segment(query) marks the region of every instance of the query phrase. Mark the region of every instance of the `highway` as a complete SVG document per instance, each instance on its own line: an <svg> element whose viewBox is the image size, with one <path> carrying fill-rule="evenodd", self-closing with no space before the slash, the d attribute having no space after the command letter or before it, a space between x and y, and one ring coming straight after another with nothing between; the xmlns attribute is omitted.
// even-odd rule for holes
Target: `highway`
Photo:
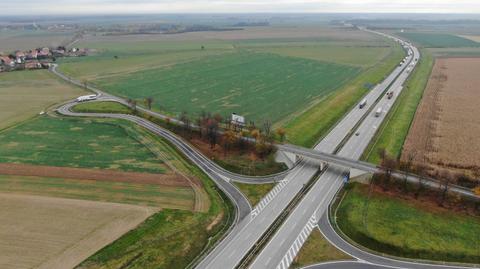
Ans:
<svg viewBox="0 0 480 269"><path fill-rule="evenodd" d="M330 203L343 185L343 177L345 170L330 165L301 201L250 266L251 269L272 268L288 268L312 230L307 225L311 219L316 219L326 212ZM382 96L387 89L395 91L395 97L388 101L393 103L401 90L398 86L403 85L409 74L406 67L411 63L417 64L413 59L421 56L416 48L412 47L413 55L408 57L407 63L395 69L392 73L396 75L392 79L391 75L381 84L373 89L367 96L367 106L361 109L357 106L350 111L344 119L334 128L332 132L316 146L315 150L331 153L337 150L339 156L358 160L375 133L370 131L380 124L390 107L385 106L384 111L380 117L375 116L376 109L380 106L384 107L386 98ZM359 136L353 135L342 146L339 139L343 140L356 129L355 133L360 132ZM376 105L375 100L380 100ZM335 133L334 137L329 136Z"/></svg>
<svg viewBox="0 0 480 269"><path fill-rule="evenodd" d="M211 268L213 269L234 268L239 265L242 260L288 205L289 203L302 188L318 171L319 168L303 162L296 166L283 180L287 183L274 195L268 194L269 200L267 203L259 202L266 205L258 211L255 207L251 218L243 221L242 229L235 235L233 235L229 238L230 242L226 242L217 248L201 262L197 268ZM406 68L406 65L396 67L392 73L380 84L374 87L365 97L367 100L367 104L362 110L355 106L329 133L315 148L327 153L334 153L348 135L354 128L366 115L375 102ZM321 183L317 183L307 196L313 193L328 191L332 198L341 185L341 180L336 180L337 176L327 176L329 179L325 184ZM252 266L252 268L274 268L279 263L281 259L274 259L270 254L263 256L263 250ZM284 239L279 237L278 241L279 245L271 244L271 250L267 250L281 255L282 250L278 246L282 245L286 246L290 243L286 241L280 242ZM311 213L305 220L305 224L313 214ZM414 57L409 57L410 61ZM331 173L327 170L326 174ZM298 223L304 223L303 220ZM260 259L260 263L256 263ZM325 176L322 176L321 181Z"/></svg>
<svg viewBox="0 0 480 269"><path fill-rule="evenodd" d="M204 171L235 204L237 212L235 225L227 236L200 262L197 268L236 268L243 259L307 182L318 173L318 167L315 163L304 160L288 171L267 177L250 177L232 173L218 166L176 135L142 118L130 115L93 113L75 113L69 110L76 103L69 103L58 109L59 113L69 116L118 118L131 121L167 139ZM343 185L343 176L345 169L331 164L320 176L317 181L273 236L265 247L254 260L250 268L288 268L291 263L317 222L321 232L328 233L328 227L323 225L325 212L336 194ZM416 48L412 47L413 55L408 57L407 63L394 69L392 73L381 83L377 85L366 95L367 105L362 109L358 109L358 104L315 146L313 154L320 152L337 155L344 160L358 160L403 88L401 87L410 74L406 69L410 63L416 65L415 58L419 59L420 55ZM253 210L244 195L229 181L233 181L258 184L272 182L279 182L276 186ZM356 266L361 265L371 266L366 268L382 268L387 266L389 259L383 264L346 262L315 265L319 268L365 268ZM128 105L124 99L109 95L88 85L88 88L101 96L100 100L110 100ZM81 83L65 76L57 71L54 65L51 71L71 83L84 87ZM163 115L138 106L140 111L159 118L167 118ZM383 96L387 89L396 91L394 97L389 100ZM333 229L329 239L336 240L341 246L341 238ZM347 242L343 241L347 253L355 253ZM381 115L375 117L375 111L381 107L382 111ZM426 268L424 267L399 267L403 268ZM182 124L177 119L172 121Z"/></svg>

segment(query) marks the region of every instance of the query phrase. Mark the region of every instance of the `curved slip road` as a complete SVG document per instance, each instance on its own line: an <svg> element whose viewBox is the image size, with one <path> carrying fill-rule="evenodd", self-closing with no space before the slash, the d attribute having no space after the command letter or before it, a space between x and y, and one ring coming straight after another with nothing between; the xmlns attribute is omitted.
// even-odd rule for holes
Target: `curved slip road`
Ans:
<svg viewBox="0 0 480 269"><path fill-rule="evenodd" d="M342 238L332 226L327 212L325 212L318 222L318 228L320 231L329 242L343 252L358 260L355 262L350 262L346 263L342 262L334 262L315 265L306 267L307 268L346 268L391 268L414 269L452 269L479 268L474 265L468 266L441 264L432 264L425 261L421 261L417 262L397 259L384 256L380 256L366 251L356 247ZM361 267L350 267L355 265L359 266Z"/></svg>
<svg viewBox="0 0 480 269"><path fill-rule="evenodd" d="M95 113L80 113L72 112L71 108L78 103L68 103L57 109L58 113L68 116L81 117L110 118L127 120L145 128L154 133L166 139L175 146L187 157L210 177L216 184L233 202L237 210L236 219L236 224L249 215L252 209L250 204L245 196L234 185L230 183L228 178L223 175L218 173L216 168L209 159L204 156L191 146L180 138L168 131L149 121L139 117L131 115L121 114Z"/></svg>
<svg viewBox="0 0 480 269"><path fill-rule="evenodd" d="M291 171L293 168L275 174L264 176L251 176L243 175L231 172L221 167L212 161L207 158L204 158L211 163L210 168L220 175L227 178L232 181L248 184L257 184L276 183L283 180ZM87 85L86 88L91 91L96 93L99 97L98 101L111 101L120 103L126 106L129 106L128 102L124 99L116 96L111 95L97 88ZM168 119L172 122L179 124L184 124L180 121L169 117L160 113L155 112L147 109L140 106L136 106L138 110L144 113L157 118L165 120ZM68 77L62 73L57 70L58 65L54 64L49 70L54 74L66 81L77 86L82 87L86 86L79 81ZM81 116L79 112L77 116Z"/></svg>

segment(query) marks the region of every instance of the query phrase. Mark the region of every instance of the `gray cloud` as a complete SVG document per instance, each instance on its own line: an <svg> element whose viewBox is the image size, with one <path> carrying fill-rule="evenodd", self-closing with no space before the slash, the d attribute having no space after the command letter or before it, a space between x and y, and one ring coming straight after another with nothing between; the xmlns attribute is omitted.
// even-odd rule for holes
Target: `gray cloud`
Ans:
<svg viewBox="0 0 480 269"><path fill-rule="evenodd" d="M61 1L45 0L41 1L35 0L0 0L0 4L4 12L11 14L95 14L106 13L110 14L127 13L201 13L258 12L389 12L408 13L412 12L441 13L480 13L480 1L476 0L397 0L393 1L389 0L65 0Z"/></svg>

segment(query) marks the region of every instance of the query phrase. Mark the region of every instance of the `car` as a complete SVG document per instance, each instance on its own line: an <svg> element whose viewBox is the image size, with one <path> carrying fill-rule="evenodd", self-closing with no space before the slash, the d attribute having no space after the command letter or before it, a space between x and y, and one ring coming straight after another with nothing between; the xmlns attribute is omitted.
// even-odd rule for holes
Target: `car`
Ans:
<svg viewBox="0 0 480 269"><path fill-rule="evenodd" d="M358 136L360 135L360 132L356 132L355 135Z"/></svg>

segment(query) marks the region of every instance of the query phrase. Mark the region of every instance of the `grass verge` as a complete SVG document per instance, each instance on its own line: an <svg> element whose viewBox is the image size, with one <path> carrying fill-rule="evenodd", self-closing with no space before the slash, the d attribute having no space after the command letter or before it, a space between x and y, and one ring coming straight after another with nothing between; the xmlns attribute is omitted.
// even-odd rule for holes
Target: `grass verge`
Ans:
<svg viewBox="0 0 480 269"><path fill-rule="evenodd" d="M254 206L260 202L263 197L274 188L275 184L249 184L235 183L235 184L247 198L252 206Z"/></svg>
<svg viewBox="0 0 480 269"><path fill-rule="evenodd" d="M450 211L435 205L431 205L412 200L406 200L389 196L379 192L374 191L369 200L368 186L357 184L350 185L342 202L339 206L336 217L338 226L342 232L355 242L375 251L401 257L451 262L480 263L480 217Z"/></svg>
<svg viewBox="0 0 480 269"><path fill-rule="evenodd" d="M331 261L348 260L352 260L352 258L335 247L330 244L324 237L319 230L315 228L312 232L303 246L297 256L294 260L290 268L301 268L306 266L323 262Z"/></svg>
<svg viewBox="0 0 480 269"><path fill-rule="evenodd" d="M427 84L433 66L434 60L433 56L426 50L422 50L422 56L418 66L406 84L406 88L402 92L399 98L383 123L372 141L366 150L362 159L372 163L380 163L380 158L377 152L381 149L385 149L388 155L396 158L400 157L403 145L406 138L415 114L418 105L422 98L424 90Z"/></svg>
<svg viewBox="0 0 480 269"><path fill-rule="evenodd" d="M403 50L398 46L394 44L394 49L383 62L363 72L345 86L327 97L289 122L284 125L287 133L287 138L290 143L306 147L311 147L323 136L354 106L357 101L369 91L367 85L374 85L384 79L386 74L395 68L404 56Z"/></svg>
<svg viewBox="0 0 480 269"><path fill-rule="evenodd" d="M186 268L206 249L215 243L229 226L233 220L233 206L208 177L198 168L182 157L182 162L189 171L189 175L199 178L210 200L209 209L206 213L177 210L164 210L154 215L137 228L126 234L116 241L101 250L79 265L79 268ZM180 154L175 149L171 148L176 154Z"/></svg>
<svg viewBox="0 0 480 269"><path fill-rule="evenodd" d="M131 114L132 110L122 104L115 102L108 101L104 101L102 102L95 102L81 103L72 107L72 111L79 113L112 113L127 114Z"/></svg>

